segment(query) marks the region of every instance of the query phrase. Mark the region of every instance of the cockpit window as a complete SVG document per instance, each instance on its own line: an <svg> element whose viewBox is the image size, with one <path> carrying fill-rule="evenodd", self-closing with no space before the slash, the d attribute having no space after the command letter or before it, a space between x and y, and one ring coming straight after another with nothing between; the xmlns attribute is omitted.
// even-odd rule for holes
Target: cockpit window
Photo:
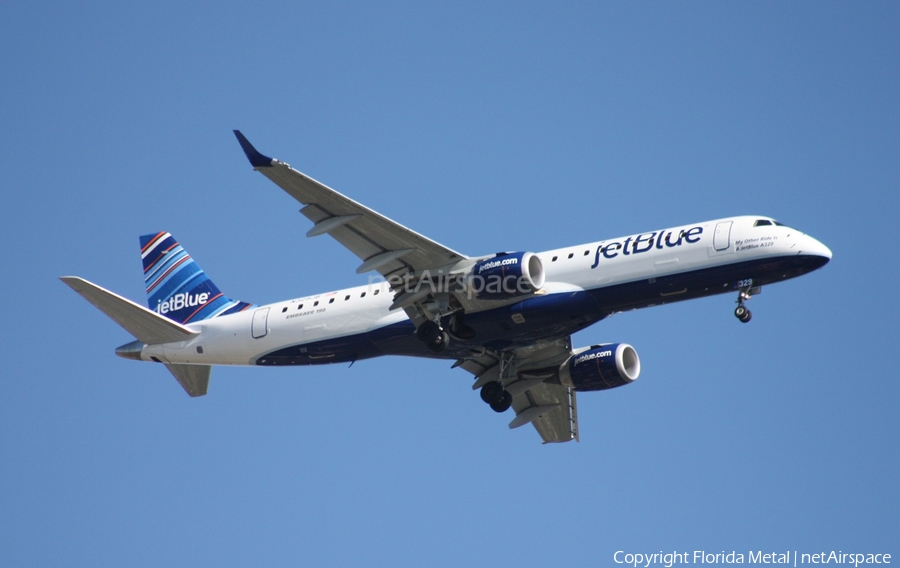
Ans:
<svg viewBox="0 0 900 568"><path fill-rule="evenodd" d="M772 225L772 221L764 219L762 219L755 221L754 226L754 227L763 226L768 226Z"/></svg>

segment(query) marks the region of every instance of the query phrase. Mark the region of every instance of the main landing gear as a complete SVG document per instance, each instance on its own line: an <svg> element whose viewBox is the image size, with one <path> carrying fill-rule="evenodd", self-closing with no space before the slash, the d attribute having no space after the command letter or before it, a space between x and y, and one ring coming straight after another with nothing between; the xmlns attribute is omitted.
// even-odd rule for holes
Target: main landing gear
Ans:
<svg viewBox="0 0 900 568"><path fill-rule="evenodd" d="M426 312L425 316L434 319L428 319L420 325L416 331L417 338L424 343L429 350L436 353L442 352L448 345L451 337L463 341L475 338L475 331L464 323L464 310L460 307L456 308L450 308L448 325L442 326L442 318L449 314L445 311L438 311L434 313Z"/></svg>
<svg viewBox="0 0 900 568"><path fill-rule="evenodd" d="M429 320L422 323L416 331L417 338L425 344L427 348L433 352L438 353L443 351L448 346L450 338L448 333L442 329L438 323Z"/></svg>
<svg viewBox="0 0 900 568"><path fill-rule="evenodd" d="M502 384L498 381L490 381L481 388L480 395L483 401L488 404L495 412L502 413L509 409L513 402L513 398L511 394L503 388Z"/></svg>
<svg viewBox="0 0 900 568"><path fill-rule="evenodd" d="M416 334L417 338L424 343L429 350L436 353L444 351L449 344L451 337L461 341L472 339L475 335L475 331L464 323L464 310L457 299L451 294L445 292L433 294L433 299L426 302L422 305L417 304L420 315L426 319L417 329Z"/></svg>
<svg viewBox="0 0 900 568"><path fill-rule="evenodd" d="M516 375L516 370L517 366L514 354L510 352L505 352L501 354L497 370L497 379L485 383L481 388L480 395L483 401L489 405L494 412L503 413L511 407L513 400L512 394L504 388L503 384L513 379Z"/></svg>

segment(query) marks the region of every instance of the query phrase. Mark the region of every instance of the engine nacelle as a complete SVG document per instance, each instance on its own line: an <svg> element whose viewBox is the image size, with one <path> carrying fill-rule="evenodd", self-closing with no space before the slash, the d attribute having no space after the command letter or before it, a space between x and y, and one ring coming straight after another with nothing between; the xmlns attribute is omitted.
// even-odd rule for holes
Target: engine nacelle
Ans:
<svg viewBox="0 0 900 568"><path fill-rule="evenodd" d="M559 373L560 383L577 391L587 391L604 390L621 386L632 382L637 379L640 373L640 361L636 350L628 344L609 344L589 347L585 350L577 351L561 366Z"/></svg>
<svg viewBox="0 0 900 568"><path fill-rule="evenodd" d="M467 291L479 299L503 299L527 295L539 290L543 287L545 280L545 275L542 263L538 256L530 252L517 252L515 253L499 254L492 258L481 261L475 264L466 280Z"/></svg>

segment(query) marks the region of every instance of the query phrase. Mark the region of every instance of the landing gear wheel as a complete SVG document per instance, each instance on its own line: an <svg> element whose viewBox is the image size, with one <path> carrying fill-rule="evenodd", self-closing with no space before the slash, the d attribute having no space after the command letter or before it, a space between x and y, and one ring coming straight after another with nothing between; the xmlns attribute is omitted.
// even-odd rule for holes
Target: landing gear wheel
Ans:
<svg viewBox="0 0 900 568"><path fill-rule="evenodd" d="M510 408L512 404L513 400L512 396L509 392L504 390L502 393L500 400L494 403L491 403L490 406L494 411L500 413L504 412Z"/></svg>
<svg viewBox="0 0 900 568"><path fill-rule="evenodd" d="M433 321L425 321L420 325L416 331L416 335L418 339L427 345L434 344L441 333L441 329L439 325Z"/></svg>
<svg viewBox="0 0 900 568"><path fill-rule="evenodd" d="M500 401L502 398L504 391L502 384L497 381L490 381L481 388L480 395L483 401L488 404L493 404Z"/></svg>
<svg viewBox="0 0 900 568"><path fill-rule="evenodd" d="M427 344L427 348L433 352L438 353L443 351L449 344L450 337L448 333L444 331L439 330L437 335L432 343Z"/></svg>
<svg viewBox="0 0 900 568"><path fill-rule="evenodd" d="M751 312L747 308L742 305L740 305L735 309L734 314L742 323L746 323L750 321L752 316Z"/></svg>

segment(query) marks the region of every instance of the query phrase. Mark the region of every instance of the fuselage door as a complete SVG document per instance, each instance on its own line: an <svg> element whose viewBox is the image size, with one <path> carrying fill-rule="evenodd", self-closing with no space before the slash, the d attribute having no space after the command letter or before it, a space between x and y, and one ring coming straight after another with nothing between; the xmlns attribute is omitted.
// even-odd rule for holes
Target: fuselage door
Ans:
<svg viewBox="0 0 900 568"><path fill-rule="evenodd" d="M717 251L723 251L729 248L730 244L730 235L733 222L731 221L717 223L714 234L714 249Z"/></svg>
<svg viewBox="0 0 900 568"><path fill-rule="evenodd" d="M264 337L267 333L267 317L269 312L269 308L260 308L255 311L253 316L251 333L253 338L258 339Z"/></svg>

